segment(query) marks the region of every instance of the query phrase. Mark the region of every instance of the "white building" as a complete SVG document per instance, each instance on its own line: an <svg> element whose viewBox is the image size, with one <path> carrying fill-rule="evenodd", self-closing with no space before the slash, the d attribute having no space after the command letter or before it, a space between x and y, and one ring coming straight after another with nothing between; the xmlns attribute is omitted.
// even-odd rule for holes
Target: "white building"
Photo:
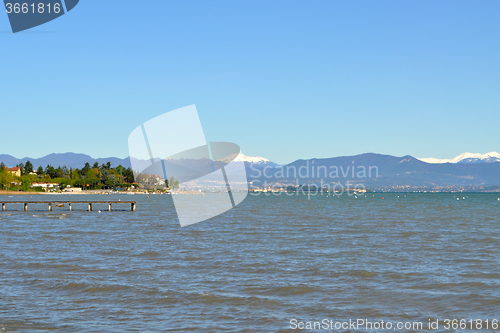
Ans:
<svg viewBox="0 0 500 333"><path fill-rule="evenodd" d="M69 187L65 189L64 188L63 192L75 193L79 193L82 192L82 188L73 188Z"/></svg>
<svg viewBox="0 0 500 333"><path fill-rule="evenodd" d="M36 183L32 183L31 187L40 187L44 189L55 188L56 188L60 185L56 183L40 183L34 182Z"/></svg>

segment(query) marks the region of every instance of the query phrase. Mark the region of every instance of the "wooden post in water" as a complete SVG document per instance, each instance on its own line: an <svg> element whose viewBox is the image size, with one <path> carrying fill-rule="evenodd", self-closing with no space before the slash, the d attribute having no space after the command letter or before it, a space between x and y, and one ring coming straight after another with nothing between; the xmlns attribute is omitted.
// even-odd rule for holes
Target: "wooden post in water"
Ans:
<svg viewBox="0 0 500 333"><path fill-rule="evenodd" d="M72 201L74 202L68 201L8 201L0 202L2 206L1 211L6 211L6 203L13 204L22 204L24 212L28 211L29 204L48 204L48 211L51 212L53 211L53 204L56 207L65 207L66 202L69 207L69 211L72 211L72 204L87 204L89 212L93 210L93 204L108 204L108 209L110 212L113 211L113 204L131 204L131 211L136 212L137 202L135 201L116 201L110 200L108 201Z"/></svg>

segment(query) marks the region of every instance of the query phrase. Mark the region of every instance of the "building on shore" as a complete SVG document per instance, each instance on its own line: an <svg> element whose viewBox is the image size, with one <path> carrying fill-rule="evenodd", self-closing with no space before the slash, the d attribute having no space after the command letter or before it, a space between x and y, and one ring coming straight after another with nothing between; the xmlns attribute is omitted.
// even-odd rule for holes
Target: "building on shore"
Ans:
<svg viewBox="0 0 500 333"><path fill-rule="evenodd" d="M65 188L62 192L75 193L80 193L82 192L82 188L74 188L69 187Z"/></svg>
<svg viewBox="0 0 500 333"><path fill-rule="evenodd" d="M21 169L18 167L15 167L11 168L7 168L7 171L14 175L18 177L21 177Z"/></svg>
<svg viewBox="0 0 500 333"><path fill-rule="evenodd" d="M36 187L40 187L46 190L48 189L57 188L58 188L59 184L55 183L39 183L35 182L31 184L32 189L33 188Z"/></svg>

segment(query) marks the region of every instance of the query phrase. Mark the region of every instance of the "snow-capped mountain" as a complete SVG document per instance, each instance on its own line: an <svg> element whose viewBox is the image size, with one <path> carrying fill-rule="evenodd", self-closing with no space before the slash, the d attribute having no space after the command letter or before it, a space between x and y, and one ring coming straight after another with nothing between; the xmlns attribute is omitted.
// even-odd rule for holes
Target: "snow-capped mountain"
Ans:
<svg viewBox="0 0 500 333"><path fill-rule="evenodd" d="M241 153L233 160L236 162L246 162L256 164L261 164L272 163L271 161L265 158L261 157L253 157L247 156Z"/></svg>
<svg viewBox="0 0 500 333"><path fill-rule="evenodd" d="M244 162L247 164L251 164L254 166L263 166L261 167L269 166L274 167L279 165L267 159L262 157L253 157L247 156L241 153L240 153L235 157L234 157L236 154L229 155L222 160L223 161L227 163L229 163L233 161L236 162Z"/></svg>
<svg viewBox="0 0 500 333"><path fill-rule="evenodd" d="M483 163L500 162L500 154L496 152L492 152L484 154L476 153L472 153L466 152L452 159L423 158L417 158L424 162L433 164L456 163Z"/></svg>

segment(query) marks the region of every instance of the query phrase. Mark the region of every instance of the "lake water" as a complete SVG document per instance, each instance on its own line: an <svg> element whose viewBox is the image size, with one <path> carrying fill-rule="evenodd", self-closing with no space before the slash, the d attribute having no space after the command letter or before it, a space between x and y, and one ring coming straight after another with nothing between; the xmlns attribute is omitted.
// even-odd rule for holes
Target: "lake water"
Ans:
<svg viewBox="0 0 500 333"><path fill-rule="evenodd" d="M443 329L446 319L500 319L500 194L376 194L359 196L262 195L248 198L236 208L208 221L183 228L179 226L170 195L154 195L148 199L145 195L0 197L0 200L138 200L137 211L106 211L74 211L58 208L53 211L0 211L0 332L128 332L290 332L292 319L302 322L328 320L339 322L360 319L395 322L440 320L439 327ZM384 331L373 329L336 329L326 331ZM22 210L22 206L7 205L7 209Z"/></svg>

